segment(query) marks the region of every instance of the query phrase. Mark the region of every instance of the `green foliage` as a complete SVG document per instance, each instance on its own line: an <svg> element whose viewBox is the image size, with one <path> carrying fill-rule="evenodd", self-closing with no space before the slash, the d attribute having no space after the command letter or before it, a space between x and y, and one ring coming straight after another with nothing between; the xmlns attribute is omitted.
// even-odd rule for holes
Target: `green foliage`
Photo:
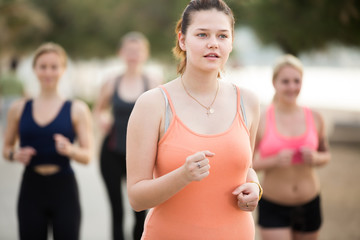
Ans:
<svg viewBox="0 0 360 240"><path fill-rule="evenodd" d="M276 43L286 52L291 53L296 55L300 52L325 47L328 42L339 42L347 45L360 46L360 1L350 0L295 0L291 1L271 0L254 0L252 1L245 1L237 4L239 8L246 8L245 16L242 16L242 20L253 28L264 44Z"/></svg>
<svg viewBox="0 0 360 240"><path fill-rule="evenodd" d="M16 55L18 51L23 52L32 48L34 43L37 44L41 42L45 34L50 30L51 22L49 18L39 9L32 4L26 1L13 1L9 0L0 2L0 27L1 31L0 36L0 47L1 51L0 54L4 55L6 54L10 55L14 54Z"/></svg>
<svg viewBox="0 0 360 240"><path fill-rule="evenodd" d="M1 52L4 49L16 51L20 53L35 49L42 41L53 41L63 45L72 58L81 58L104 57L116 54L119 39L128 31L141 31L149 38L152 50L152 56L168 60L171 59L171 50L174 45L175 37L174 30L175 24L189 0L178 0L174 1L164 0L65 0L3 0L0 4L0 42ZM324 47L327 43L336 41L350 45L360 46L360 12L360 1L352 0L294 0L290 1L276 0L228 0L227 2L233 10L237 21L237 26L246 24L253 28L263 43L274 43L280 45L284 51L295 54L315 48Z"/></svg>
<svg viewBox="0 0 360 240"><path fill-rule="evenodd" d="M158 0L154 1L140 0L135 1L127 0L103 0L100 2L96 0L32 0L33 3L51 18L54 28L45 36L44 41L56 41L65 47L72 57L104 57L116 54L118 43L122 35L129 31L141 31L149 38L152 49L152 54L158 57L169 55L175 38L173 31L176 21L187 1L176 1Z"/></svg>

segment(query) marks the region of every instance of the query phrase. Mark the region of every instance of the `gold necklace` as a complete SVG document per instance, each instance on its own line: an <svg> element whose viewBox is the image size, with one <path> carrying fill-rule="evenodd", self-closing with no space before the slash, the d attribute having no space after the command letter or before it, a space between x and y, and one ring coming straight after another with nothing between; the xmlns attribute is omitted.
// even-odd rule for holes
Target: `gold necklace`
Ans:
<svg viewBox="0 0 360 240"><path fill-rule="evenodd" d="M213 107L212 109L212 106L214 103L218 94L219 86L219 82L217 82L217 87L215 95L210 105L209 106L205 106L189 93L184 84L182 79L182 75L181 78L181 82L185 91L189 97L190 97L194 100L200 105L204 108L206 109L206 113L208 117L209 115L214 113L215 111Z"/></svg>

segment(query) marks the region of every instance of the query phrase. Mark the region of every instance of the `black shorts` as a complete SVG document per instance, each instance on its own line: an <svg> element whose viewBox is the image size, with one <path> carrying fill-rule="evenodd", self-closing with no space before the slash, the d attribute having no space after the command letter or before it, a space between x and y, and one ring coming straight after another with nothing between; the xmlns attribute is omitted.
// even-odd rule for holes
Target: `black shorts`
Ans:
<svg viewBox="0 0 360 240"><path fill-rule="evenodd" d="M295 206L289 206L277 204L262 198L259 203L258 212L258 224L263 228L274 228L289 227L295 231L306 232L310 232L318 230L320 227L322 222L321 205L320 196L317 196L316 198L307 203L301 205Z"/></svg>

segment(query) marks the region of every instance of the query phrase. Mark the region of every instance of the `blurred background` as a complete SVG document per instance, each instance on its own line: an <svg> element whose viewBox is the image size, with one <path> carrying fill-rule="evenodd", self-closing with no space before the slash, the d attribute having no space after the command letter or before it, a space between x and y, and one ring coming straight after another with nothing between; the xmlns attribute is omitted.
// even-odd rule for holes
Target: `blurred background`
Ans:
<svg viewBox="0 0 360 240"><path fill-rule="evenodd" d="M321 112L325 118L333 159L328 165L318 170L321 178L323 199L324 221L320 239L324 240L339 239L360 239L360 207L357 200L360 196L360 189L355 186L360 167L360 1L356 0L227 0L236 18L234 50L226 67L224 78L252 91L259 97L263 107L270 103L273 93L271 81L272 67L276 58L285 53L294 54L302 60L305 68L303 88L299 99L300 103L314 108ZM130 31L141 31L149 38L151 46L151 57L147 65L147 71L160 76L167 81L176 77L176 62L171 53L175 40L174 27L188 1L182 0L171 1L163 0L0 0L0 76L8 74L10 62L15 58L19 63L15 73L23 85L26 93L30 97L38 91L37 81L32 71L31 63L33 51L43 42L50 41L58 43L65 48L69 56L69 66L61 82L62 93L68 97L82 99L92 106L105 75L123 70L123 63L117 57L117 49L121 36ZM83 214L82 229L82 239L110 239L110 227L109 206L98 166L97 154L92 163L85 167L74 164L80 188ZM23 167L18 164L11 164L1 159L0 164L0 239L7 240L17 239L16 206L19 184ZM129 211L126 227L131 225L133 220ZM1 136L7 125L2 121L0 128ZM0 99L4 98L4 93L0 93ZM101 135L96 141L101 142ZM2 146L3 136L0 140Z"/></svg>

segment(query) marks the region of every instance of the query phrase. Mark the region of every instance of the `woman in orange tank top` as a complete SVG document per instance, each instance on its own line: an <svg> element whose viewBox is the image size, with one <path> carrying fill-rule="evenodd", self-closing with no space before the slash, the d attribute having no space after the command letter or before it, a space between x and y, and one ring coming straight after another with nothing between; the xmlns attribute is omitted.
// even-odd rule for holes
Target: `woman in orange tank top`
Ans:
<svg viewBox="0 0 360 240"><path fill-rule="evenodd" d="M179 77L156 89L150 90L139 97L130 116L127 135L127 176L128 194L131 206L137 211L151 209L146 219L142 239L170 240L177 239L185 240L189 239L206 240L231 239L253 240L255 232L253 218L251 213L256 207L262 192L256 173L252 168L252 155L259 118L259 103L256 97L251 93L219 79L219 74L227 60L232 49L234 26L234 19L230 8L221 0L194 0L189 3L176 27L177 43L173 53L182 60L178 67Z"/></svg>
<svg viewBox="0 0 360 240"><path fill-rule="evenodd" d="M314 170L315 167L324 165L331 159L325 133L323 119L320 114L306 107L301 106L296 102L301 89L303 68L299 59L290 55L285 55L278 60L273 72L273 83L275 90L275 94L273 102L261 116L256 141L254 167L257 171L264 170L264 177L262 181L264 188L264 198L260 201L258 210L260 230L263 240L275 240L279 239L290 240L299 240L303 239L312 240L318 239L318 235L322 220L321 215L319 181Z"/></svg>

